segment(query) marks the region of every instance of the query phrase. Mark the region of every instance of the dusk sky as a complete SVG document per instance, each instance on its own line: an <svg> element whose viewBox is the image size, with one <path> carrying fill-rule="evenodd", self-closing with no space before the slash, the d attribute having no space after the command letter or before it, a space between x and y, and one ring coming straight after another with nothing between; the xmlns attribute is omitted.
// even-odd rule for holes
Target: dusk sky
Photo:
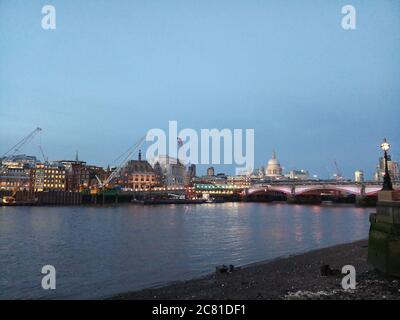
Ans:
<svg viewBox="0 0 400 320"><path fill-rule="evenodd" d="M399 0L347 1L326 0L258 1L194 1L190 0L102 1L66 1L0 0L0 155L38 126L42 127L41 144L50 160L73 159L77 149L81 159L91 164L107 165L152 128L168 129L168 120L177 120L179 129L226 128L255 128L255 167L266 164L274 148L284 169L307 169L312 173L328 178L334 171L335 159L347 178L353 178L354 169L364 169L367 178L371 177L380 154L379 145L385 136L392 145L391 153L397 161L400 156L400 4ZM341 7L348 3L357 9L357 30L344 30L341 26ZM56 7L57 30L43 30L41 26L41 7L48 3ZM23 152L39 156L39 136ZM234 173L234 166L215 166L218 172Z"/></svg>

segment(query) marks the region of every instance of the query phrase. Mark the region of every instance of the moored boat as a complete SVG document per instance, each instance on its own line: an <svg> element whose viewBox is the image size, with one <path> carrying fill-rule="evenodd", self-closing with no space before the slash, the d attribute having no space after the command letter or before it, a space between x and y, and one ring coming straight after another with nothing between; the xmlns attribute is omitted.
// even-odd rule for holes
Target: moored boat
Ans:
<svg viewBox="0 0 400 320"><path fill-rule="evenodd" d="M205 203L206 200L204 199L148 199L143 201L143 204L147 205L166 204L200 204Z"/></svg>

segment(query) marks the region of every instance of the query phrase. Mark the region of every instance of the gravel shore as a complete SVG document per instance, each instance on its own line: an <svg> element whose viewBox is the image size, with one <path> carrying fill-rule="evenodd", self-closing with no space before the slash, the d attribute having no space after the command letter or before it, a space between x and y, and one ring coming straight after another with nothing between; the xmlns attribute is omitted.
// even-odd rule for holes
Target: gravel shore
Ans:
<svg viewBox="0 0 400 320"><path fill-rule="evenodd" d="M237 299L353 299L400 299L400 286L398 280L386 277L374 271L369 270L366 262L368 240L363 240L352 243L317 250L298 255L250 265L239 269L235 269L232 273L214 273L201 278L173 283L164 287L144 289L140 291L119 295L111 299L175 299L179 300L192 299L209 299L214 300ZM331 269L341 270L344 265L353 265L356 270L356 278L357 284L355 290L343 290L341 284L343 275L338 270L335 275L321 276L321 265L329 265Z"/></svg>

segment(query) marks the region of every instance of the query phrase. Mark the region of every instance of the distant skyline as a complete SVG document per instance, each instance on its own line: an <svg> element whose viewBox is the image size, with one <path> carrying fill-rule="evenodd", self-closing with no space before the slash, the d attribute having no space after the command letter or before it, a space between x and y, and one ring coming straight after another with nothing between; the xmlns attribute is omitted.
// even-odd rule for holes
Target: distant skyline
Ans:
<svg viewBox="0 0 400 320"><path fill-rule="evenodd" d="M255 167L265 166L274 149L284 170L305 169L326 179L335 172L335 159L347 178L352 178L356 169L364 170L366 177L371 178L381 153L379 146L385 136L392 145L391 153L394 160L400 159L400 140L398 126L400 115L400 2L395 0L368 0L350 1L357 11L357 30L346 31L341 28L341 9L348 1L293 0L289 2L252 0L246 1L228 0L212 1L173 0L167 1L46 1L0 0L0 155L38 126L43 128L40 143L38 137L22 152L40 157L39 142L50 160L74 159L77 149L81 159L91 164L106 166L153 127L167 130L169 120L177 120L181 128L255 129ZM41 7L47 4L53 5L57 11L57 30L42 30L41 25ZM234 166L214 166L217 172L234 173ZM202 173L208 165L201 165L198 170Z"/></svg>

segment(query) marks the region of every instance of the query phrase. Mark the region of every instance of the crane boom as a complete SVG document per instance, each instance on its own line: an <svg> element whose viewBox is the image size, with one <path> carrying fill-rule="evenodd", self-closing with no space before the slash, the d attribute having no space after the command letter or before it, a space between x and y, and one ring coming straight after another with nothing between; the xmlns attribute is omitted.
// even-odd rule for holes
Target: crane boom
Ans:
<svg viewBox="0 0 400 320"><path fill-rule="evenodd" d="M15 155L20 151L23 146L32 140L35 136L37 134L43 130L39 127L38 127L34 130L28 135L21 140L15 145L5 153L4 152L3 157L11 157Z"/></svg>
<svg viewBox="0 0 400 320"><path fill-rule="evenodd" d="M336 160L334 160L334 164L336 169L336 179L338 180L342 180L343 178L341 171L339 168L339 167Z"/></svg>
<svg viewBox="0 0 400 320"><path fill-rule="evenodd" d="M9 159L11 159L21 150L23 146L32 140L35 136L37 134L43 130L39 127L38 127L34 130L28 135L21 140L15 145L5 153L4 153L2 157L3 159L2 161ZM4 173L6 169L4 165L0 167L0 174Z"/></svg>
<svg viewBox="0 0 400 320"><path fill-rule="evenodd" d="M102 188L103 187L103 183L97 175L95 175L95 177L97 180L99 184L99 187Z"/></svg>
<svg viewBox="0 0 400 320"><path fill-rule="evenodd" d="M43 149L41 145L39 145L39 149L40 151L44 162L47 163L48 161L48 157L47 159L44 153Z"/></svg>
<svg viewBox="0 0 400 320"><path fill-rule="evenodd" d="M115 169L109 176L102 184L103 186L107 186L112 180L118 176L119 176L121 170L126 164L134 153L137 152L144 142L146 136L143 136L137 143L125 152L122 156L118 157L118 159L122 158L122 159Z"/></svg>

